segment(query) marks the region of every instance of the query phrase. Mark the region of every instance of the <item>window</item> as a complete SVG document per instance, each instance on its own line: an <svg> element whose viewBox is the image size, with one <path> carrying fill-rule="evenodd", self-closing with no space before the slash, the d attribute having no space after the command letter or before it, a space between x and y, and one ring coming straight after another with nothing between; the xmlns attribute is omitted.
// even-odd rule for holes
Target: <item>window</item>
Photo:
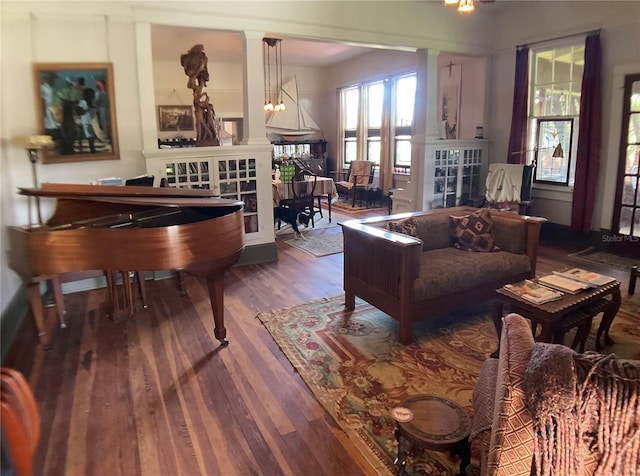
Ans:
<svg viewBox="0 0 640 476"><path fill-rule="evenodd" d="M416 82L416 73L401 76L396 76L345 88L340 91L341 105L343 156L343 166L347 166L352 160L365 159L380 164L384 155L391 157L390 164L397 170L408 173L411 162L411 140L413 132L413 123ZM383 150L383 146L389 150Z"/></svg>
<svg viewBox="0 0 640 476"><path fill-rule="evenodd" d="M380 164L381 150L381 133L383 114L384 88L384 83L381 81L367 85L366 89L367 93L366 101L367 105L367 128L366 132L367 142L367 151L366 155L367 159L377 164Z"/></svg>
<svg viewBox="0 0 640 476"><path fill-rule="evenodd" d="M572 185L576 152L573 146L577 141L582 76L584 67L584 39L573 38L570 44L555 45L555 47L543 46L532 50L530 77L529 136L529 150L532 150L536 164L535 182L565 185Z"/></svg>
<svg viewBox="0 0 640 476"><path fill-rule="evenodd" d="M416 85L416 74L399 78L394 83L394 115L393 126L394 148L394 159L393 164L395 169L406 168L407 172L411 164L411 141L413 130L414 109Z"/></svg>
<svg viewBox="0 0 640 476"><path fill-rule="evenodd" d="M344 149L343 153L344 161L347 164L357 159L357 128L359 113L359 90L356 86L343 91L342 98L343 96L344 124L343 138L344 144Z"/></svg>

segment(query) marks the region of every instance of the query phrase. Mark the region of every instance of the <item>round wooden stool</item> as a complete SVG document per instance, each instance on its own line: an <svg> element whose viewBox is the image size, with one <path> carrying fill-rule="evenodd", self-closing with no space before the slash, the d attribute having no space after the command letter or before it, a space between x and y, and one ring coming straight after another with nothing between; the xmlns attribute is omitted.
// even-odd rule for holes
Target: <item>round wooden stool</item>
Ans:
<svg viewBox="0 0 640 476"><path fill-rule="evenodd" d="M448 451L452 454L458 455L461 459L459 475L465 475L465 468L470 464L470 446L468 438L470 432L471 420L463 408L456 403L444 397L429 395L415 395L402 402L400 406L392 409L391 414L396 420L397 427L395 434L398 441L398 456L396 463L398 470L398 476L405 474L407 455L417 449L422 450Z"/></svg>

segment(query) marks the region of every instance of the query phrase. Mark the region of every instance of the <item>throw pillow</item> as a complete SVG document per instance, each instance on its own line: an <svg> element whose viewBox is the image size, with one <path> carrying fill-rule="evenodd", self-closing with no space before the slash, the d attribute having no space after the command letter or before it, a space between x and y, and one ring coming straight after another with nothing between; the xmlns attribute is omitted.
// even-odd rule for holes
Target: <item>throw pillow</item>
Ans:
<svg viewBox="0 0 640 476"><path fill-rule="evenodd" d="M390 231L396 232L408 235L414 237L419 237L418 224L414 217L410 217L399 221L391 222L387 223L387 229Z"/></svg>
<svg viewBox="0 0 640 476"><path fill-rule="evenodd" d="M457 216L449 216L450 226L450 234L453 246L459 249L467 251L486 252L498 251L501 249L496 245L493 233L493 223L489 209L482 209L469 215L455 217Z"/></svg>

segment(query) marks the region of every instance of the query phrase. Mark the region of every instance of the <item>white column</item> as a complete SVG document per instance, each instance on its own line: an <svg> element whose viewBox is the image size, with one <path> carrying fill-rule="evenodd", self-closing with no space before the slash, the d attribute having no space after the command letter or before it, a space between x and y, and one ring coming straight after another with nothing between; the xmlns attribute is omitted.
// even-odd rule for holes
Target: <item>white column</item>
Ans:
<svg viewBox="0 0 640 476"><path fill-rule="evenodd" d="M397 211L415 211L431 209L431 200L434 185L433 168L433 158L426 156L430 153L426 145L426 141L439 138L438 125L438 66L437 62L440 50L425 49L417 51L418 63L414 117L415 124L412 142L411 175L410 181L406 185L404 191L394 194L394 213L398 204Z"/></svg>
<svg viewBox="0 0 640 476"><path fill-rule="evenodd" d="M243 115L244 119L243 128L243 139L242 143L248 145L262 145L270 143L266 138L265 113L263 108L264 102L264 77L262 51L262 39L264 36L264 32L244 31L243 34L245 53L243 68L244 106Z"/></svg>

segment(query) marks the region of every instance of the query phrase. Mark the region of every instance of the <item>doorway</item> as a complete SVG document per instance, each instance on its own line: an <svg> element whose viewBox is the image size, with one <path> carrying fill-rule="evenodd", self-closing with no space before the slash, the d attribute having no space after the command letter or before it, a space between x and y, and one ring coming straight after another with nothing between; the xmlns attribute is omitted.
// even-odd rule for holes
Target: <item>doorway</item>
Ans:
<svg viewBox="0 0 640 476"><path fill-rule="evenodd" d="M616 195L614 208L610 248L615 251L634 256L640 256L640 114L640 73L625 76L623 99L623 110Z"/></svg>

